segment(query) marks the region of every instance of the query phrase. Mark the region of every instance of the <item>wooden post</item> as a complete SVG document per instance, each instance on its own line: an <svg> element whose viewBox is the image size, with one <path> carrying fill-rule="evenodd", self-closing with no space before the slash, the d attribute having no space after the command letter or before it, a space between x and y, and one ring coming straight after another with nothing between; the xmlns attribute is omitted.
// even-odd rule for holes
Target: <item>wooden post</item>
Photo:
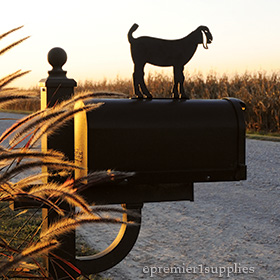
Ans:
<svg viewBox="0 0 280 280"><path fill-rule="evenodd" d="M74 93L74 88L77 85L75 80L66 78L66 72L62 68L67 59L67 54L62 48L52 48L48 54L48 60L54 69L48 72L49 74L48 78L40 80L39 84L41 93L41 109L45 109L47 107L51 107L60 102L71 97ZM74 270L67 265L62 259L66 260L67 262L74 263L75 253L75 232L73 232L60 237L61 246L57 250L53 251L54 256L50 253L46 260L46 266L50 277L54 279L70 279L70 274L75 277ZM54 137L45 135L41 143L42 151L46 151L49 149L62 151L69 160L74 160L74 137L73 124L71 124L62 128L55 133ZM59 219L58 215L52 211L47 209L43 209L42 216L44 222L43 229L47 227ZM63 181L63 178L49 177L48 181ZM65 206L65 211L70 211L75 210L68 207L70 206ZM45 168L42 172L48 172ZM55 259L54 255L60 257Z"/></svg>

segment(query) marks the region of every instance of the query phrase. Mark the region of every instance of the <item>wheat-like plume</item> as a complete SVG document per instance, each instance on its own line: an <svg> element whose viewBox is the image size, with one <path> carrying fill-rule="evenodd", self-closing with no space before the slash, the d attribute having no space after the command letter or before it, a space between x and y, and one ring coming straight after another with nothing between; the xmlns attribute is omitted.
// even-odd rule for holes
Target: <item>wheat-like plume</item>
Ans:
<svg viewBox="0 0 280 280"><path fill-rule="evenodd" d="M13 32L14 32L24 27L24 25L23 25L21 26L20 26L16 28L12 29L7 32L4 33L0 35L0 41L2 39Z"/></svg>
<svg viewBox="0 0 280 280"><path fill-rule="evenodd" d="M98 98L103 97L101 98L106 98L110 97L110 98L114 97L118 98L122 98L126 97L126 95L121 93L107 92L93 92L83 91L78 94L74 95L71 99L63 101L58 105L61 107L66 107L71 106L76 103L76 102L81 100L85 102L93 98Z"/></svg>
<svg viewBox="0 0 280 280"><path fill-rule="evenodd" d="M25 100L29 99L28 100L32 99L37 98L37 97L25 95L19 95L21 94L15 95L11 95L7 96L6 94L4 95L0 95L0 107L1 107L10 103L12 103L18 100L22 100L21 99Z"/></svg>
<svg viewBox="0 0 280 280"><path fill-rule="evenodd" d="M82 168L70 162L64 161L57 161L59 162L39 160L37 161L32 161L15 166L13 169L6 172L2 175L0 177L0 182L2 182L8 180L22 172L36 168L44 166L54 169L63 170L63 169L67 170L82 169Z"/></svg>
<svg viewBox="0 0 280 280"><path fill-rule="evenodd" d="M38 134L33 137L30 142L30 147L32 147L42 136L43 135L47 133L49 137L54 132L60 127L64 125L70 120L72 119L74 115L82 111L86 111L85 112L96 109L97 108L103 104L99 103L97 104L92 104L84 106L84 107L67 111L63 114L52 119L52 121L45 124L41 129Z"/></svg>
<svg viewBox="0 0 280 280"><path fill-rule="evenodd" d="M93 187L97 184L111 181L115 181L122 180L129 177L133 176L136 174L133 172L121 172L112 170L108 170L106 171L96 171L92 173L90 173L86 176L75 180L74 185L73 187L76 188L81 192L86 189L89 188ZM84 183L86 180L86 184Z"/></svg>
<svg viewBox="0 0 280 280"><path fill-rule="evenodd" d="M23 261L30 258L34 258L35 256L44 254L44 253L54 249L58 247L59 243L56 239L48 241L43 242L39 242L30 246L24 250L20 254L13 258L13 260L9 262L6 262L4 265L0 266L0 270L2 274L2 275L13 267L14 267Z"/></svg>
<svg viewBox="0 0 280 280"><path fill-rule="evenodd" d="M0 55L2 55L9 50L14 47L18 45L27 39L31 37L29 36L26 37L21 39L13 43L1 50L0 51Z"/></svg>
<svg viewBox="0 0 280 280"><path fill-rule="evenodd" d="M0 201L4 200L7 196L11 196L19 190L21 191L20 187L19 189L15 188L13 184L11 184L8 182L1 182L0 187Z"/></svg>
<svg viewBox="0 0 280 280"><path fill-rule="evenodd" d="M45 110L39 111L38 111L23 118L19 120L9 128L1 135L0 139L0 143L1 143L14 132L30 121L35 118L39 115L40 115L44 114L46 110L49 110L49 109L45 109Z"/></svg>
<svg viewBox="0 0 280 280"><path fill-rule="evenodd" d="M12 82L14 80L27 74L31 72L31 70L26 71L22 72L20 71L22 70L19 70L1 79L0 80L0 89Z"/></svg>
<svg viewBox="0 0 280 280"><path fill-rule="evenodd" d="M62 160L64 159L64 155L60 152L52 150L48 150L47 152L25 151L19 151L7 150L4 152L5 151L1 151L0 156L0 161L7 160L13 160L19 158L29 158L27 159L36 158L41 158L45 160L51 160L49 159L58 160Z"/></svg>
<svg viewBox="0 0 280 280"><path fill-rule="evenodd" d="M77 190L73 188L73 183L74 181L72 179L67 181L64 184L60 185L53 183L48 184L34 187L29 192L29 194L47 198L50 199L57 197L65 201L70 205L81 208L82 210L88 214L92 214L90 207L86 201L81 196L77 194Z"/></svg>
<svg viewBox="0 0 280 280"><path fill-rule="evenodd" d="M41 233L40 238L42 240L47 240L55 238L60 235L64 234L73 230L79 226L86 224L95 223L104 223L125 224L131 224L126 222L125 222L120 219L108 218L102 218L95 216L87 214L79 214L79 213L73 218L65 218L60 220L59 222L52 225L45 231Z"/></svg>
<svg viewBox="0 0 280 280"><path fill-rule="evenodd" d="M36 112L20 120L13 125L2 134L0 138L0 143L2 142L13 133L18 130L17 134L16 134L9 144L13 145L20 138L25 136L29 132L39 126L44 128L39 135L33 137L32 144L36 143L43 133L47 131L50 133L66 122L75 114L83 109L77 109L77 111L73 113L73 104L78 101L81 100L85 101L92 98L101 96L106 97L118 96L119 98L123 94L111 93L86 93L82 93L74 96L70 100L64 101L57 105L53 108L48 108L44 110ZM102 104L93 104L85 107L84 110L92 110L97 108ZM3 96L3 101L11 102L7 96ZM32 97L23 96L23 98L34 98ZM22 96L15 96L14 98L21 98ZM0 102L1 104L1 97Z"/></svg>
<svg viewBox="0 0 280 280"><path fill-rule="evenodd" d="M29 121L27 125L26 125L11 139L10 144L12 146L16 146L22 137L24 137L29 132L39 126L41 129L36 130L37 135L33 135L30 145L31 147L41 138L43 134L48 133L49 136L60 127L69 121L73 116L79 112L84 111L88 111L93 110L97 108L103 104L99 104L101 103L95 104L90 104L83 107L84 108L73 109L74 100L89 99L91 95L88 94L81 97L79 95L74 97L68 101L63 102L48 110L45 110L42 115L39 114L32 118L32 121ZM3 137L1 137L0 141L6 138L8 134L6 132Z"/></svg>
<svg viewBox="0 0 280 280"><path fill-rule="evenodd" d="M48 113L38 118L33 119L33 120L28 122L25 127L24 127L11 139L10 143L11 147L19 138L23 137L29 132L39 126L45 125L43 124L48 121L53 121L54 118L65 113L65 111L59 110L61 111L56 110L55 111L51 111L50 113L47 111L44 112Z"/></svg>
<svg viewBox="0 0 280 280"><path fill-rule="evenodd" d="M63 216L64 216L64 211L55 203L54 203L50 200L40 196L33 195L27 192L21 192L17 193L15 192L9 195L3 195L1 198L2 201L12 201L24 199L30 201L37 202L38 205L41 205L41 207L46 206L53 210L57 212L58 215Z"/></svg>
<svg viewBox="0 0 280 280"><path fill-rule="evenodd" d="M40 173L38 174L34 174L22 179L17 182L16 182L15 186L18 188L23 190L27 188L31 188L28 186L32 185L35 185L42 184L43 181L47 181L46 180L49 176L49 174L47 173ZM63 177L65 176L69 173L67 172L62 172L64 173L60 175Z"/></svg>
<svg viewBox="0 0 280 280"><path fill-rule="evenodd" d="M2 84L3 83L7 80L8 80L14 76L15 75L19 74L21 71L22 70L17 70L17 71L13 73L8 75L3 78L0 79L0 87Z"/></svg>

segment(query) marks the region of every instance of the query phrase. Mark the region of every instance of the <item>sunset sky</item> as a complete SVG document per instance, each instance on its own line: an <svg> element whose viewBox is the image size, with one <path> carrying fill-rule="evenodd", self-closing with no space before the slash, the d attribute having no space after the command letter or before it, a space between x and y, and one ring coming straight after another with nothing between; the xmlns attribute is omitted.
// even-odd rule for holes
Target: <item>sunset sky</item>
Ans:
<svg viewBox="0 0 280 280"><path fill-rule="evenodd" d="M9 0L1 4L0 34L24 24L24 28L6 37L0 41L0 49L21 38L30 35L29 39L0 57L0 78L19 69L32 71L31 73L13 83L12 86L25 87L37 86L39 80L47 76L47 71L52 69L47 60L47 52L54 47L61 47L67 52L68 60L64 67L69 78L73 78L77 81L111 79L118 77L130 78L133 71L133 64L131 59L127 33L133 23L139 24L138 30L134 32L135 37L146 35L169 39L177 39L185 36L194 30L200 25L208 26L213 36L213 42L206 51L200 44L194 57L185 68L190 74L200 72L206 74L213 70L219 74L231 74L257 71L280 72L280 45L279 26L280 0L101 0L81 0L77 1L53 0ZM154 67L146 67L146 71L157 71L161 72L164 68ZM165 70L172 75L172 69Z"/></svg>

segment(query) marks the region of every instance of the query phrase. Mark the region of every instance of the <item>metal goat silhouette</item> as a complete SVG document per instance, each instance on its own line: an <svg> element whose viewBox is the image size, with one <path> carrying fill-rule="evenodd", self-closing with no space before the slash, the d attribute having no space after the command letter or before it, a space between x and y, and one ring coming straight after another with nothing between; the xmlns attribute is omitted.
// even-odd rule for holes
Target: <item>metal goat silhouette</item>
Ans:
<svg viewBox="0 0 280 280"><path fill-rule="evenodd" d="M174 98L179 98L179 91L182 98L187 99L189 98L185 92L183 85L185 77L183 73L184 65L190 61L196 51L198 44L203 44L204 48L208 49L207 43L208 44L212 43L213 38L207 26L200 26L195 30L185 37L177 40L167 40L145 36L137 38L134 38L132 34L139 26L135 23L130 29L128 33L128 40L131 46L131 54L134 64L133 82L134 88L134 92L138 98L143 98L143 93L148 98L153 98L146 86L144 80L144 65L147 63L157 66L173 66L174 72L174 83L172 91ZM205 40L203 34L205 34Z"/></svg>

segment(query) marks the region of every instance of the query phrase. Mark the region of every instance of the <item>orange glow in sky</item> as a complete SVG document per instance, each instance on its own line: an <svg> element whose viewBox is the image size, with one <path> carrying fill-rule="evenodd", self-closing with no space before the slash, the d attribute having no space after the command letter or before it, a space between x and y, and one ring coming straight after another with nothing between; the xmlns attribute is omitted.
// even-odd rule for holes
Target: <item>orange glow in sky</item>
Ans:
<svg viewBox="0 0 280 280"><path fill-rule="evenodd" d="M52 69L47 60L47 52L54 47L63 47L68 55L68 60L64 68L67 72L67 76L77 81L90 80L114 79L116 77L130 78L133 71L133 64L131 59L127 33L134 22L140 25L133 35L136 37L146 35L162 38L173 39L184 37L200 25L207 25L213 35L213 42L207 51L200 45L193 58L185 68L189 73L196 72L207 73L212 70L219 74L261 70L279 72L280 66L280 49L279 22L280 0L210 0L118 0L82 0L78 1L52 0L45 1L25 0L15 0L2 3L0 34L21 25L26 26L22 29L0 41L0 49L17 40L31 34L31 38L0 57L0 78L19 69L26 70L33 70L30 74L15 81L12 86L26 87L37 86L39 80L48 76L47 71ZM160 71L164 68L147 67L145 71Z"/></svg>

